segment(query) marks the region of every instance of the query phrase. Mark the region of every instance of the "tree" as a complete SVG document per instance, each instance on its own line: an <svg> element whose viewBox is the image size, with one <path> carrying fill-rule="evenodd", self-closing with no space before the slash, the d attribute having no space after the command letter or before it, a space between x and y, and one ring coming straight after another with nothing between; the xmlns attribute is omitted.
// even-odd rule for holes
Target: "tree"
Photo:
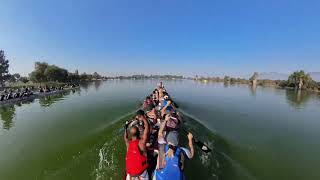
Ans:
<svg viewBox="0 0 320 180"><path fill-rule="evenodd" d="M20 80L21 77L20 74L16 73L12 75L9 74L9 76L8 81L12 82L16 82Z"/></svg>
<svg viewBox="0 0 320 180"><path fill-rule="evenodd" d="M42 62L36 62L35 65L35 70L29 74L30 80L36 82L45 82L47 80L45 75L44 74L48 66L49 66L48 63Z"/></svg>
<svg viewBox="0 0 320 180"><path fill-rule="evenodd" d="M0 85L3 86L4 82L10 78L9 71L9 60L7 60L3 50L0 50Z"/></svg>
<svg viewBox="0 0 320 180"><path fill-rule="evenodd" d="M88 76L86 73L87 72L85 72L81 74L80 77L81 80L87 80Z"/></svg>
<svg viewBox="0 0 320 180"><path fill-rule="evenodd" d="M8 77L7 81L12 83L16 82L16 80L14 76L9 74L9 79Z"/></svg>
<svg viewBox="0 0 320 180"><path fill-rule="evenodd" d="M26 77L21 77L20 80L21 82L25 83L29 82L29 79Z"/></svg>
<svg viewBox="0 0 320 180"><path fill-rule="evenodd" d="M35 65L35 69L29 76L31 81L38 82L56 81L59 82L66 82L68 79L69 72L65 69L59 67L55 65L49 65L48 63L42 62L36 62Z"/></svg>
<svg viewBox="0 0 320 180"><path fill-rule="evenodd" d="M65 82L67 79L68 75L68 71L57 66L53 65L49 65L44 72L44 76L46 77L47 81L52 81Z"/></svg>
<svg viewBox="0 0 320 180"><path fill-rule="evenodd" d="M258 73L257 72L253 72L255 73L251 76L250 81L252 84L252 86L256 86L257 85Z"/></svg>
<svg viewBox="0 0 320 180"><path fill-rule="evenodd" d="M224 76L224 82L229 82L230 81L230 77L228 76Z"/></svg>
<svg viewBox="0 0 320 180"><path fill-rule="evenodd" d="M236 79L234 78L230 78L230 83L232 83L232 84L236 82Z"/></svg>
<svg viewBox="0 0 320 180"><path fill-rule="evenodd" d="M21 75L17 73L13 74L13 75L17 81L18 80L21 78Z"/></svg>
<svg viewBox="0 0 320 180"><path fill-rule="evenodd" d="M291 74L288 79L288 84L295 87L297 89L301 90L303 88L309 87L307 86L310 85L313 81L310 75L305 73L303 70L299 70L301 71L297 71Z"/></svg>
<svg viewBox="0 0 320 180"><path fill-rule="evenodd" d="M98 79L100 79L102 77L96 72L93 73L93 78Z"/></svg>

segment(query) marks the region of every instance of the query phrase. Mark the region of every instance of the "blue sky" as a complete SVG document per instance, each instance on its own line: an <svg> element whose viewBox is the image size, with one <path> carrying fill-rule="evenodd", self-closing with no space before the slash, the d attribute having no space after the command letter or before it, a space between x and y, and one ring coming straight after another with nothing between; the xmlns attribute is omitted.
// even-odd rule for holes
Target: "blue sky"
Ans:
<svg viewBox="0 0 320 180"><path fill-rule="evenodd" d="M287 73L299 69L303 69L307 71L320 71L320 1L314 0L181 0L77 0L72 1L64 0L38 0L28 1L2 0L0 7L0 49L4 50L11 63L10 72L18 72L22 74L28 74L33 68L35 61L44 61L64 67L72 71L78 68L80 72L92 72L97 71L107 75L143 73L148 74L179 74L191 76L196 74L205 75L246 75L254 71L263 72L276 72Z"/></svg>

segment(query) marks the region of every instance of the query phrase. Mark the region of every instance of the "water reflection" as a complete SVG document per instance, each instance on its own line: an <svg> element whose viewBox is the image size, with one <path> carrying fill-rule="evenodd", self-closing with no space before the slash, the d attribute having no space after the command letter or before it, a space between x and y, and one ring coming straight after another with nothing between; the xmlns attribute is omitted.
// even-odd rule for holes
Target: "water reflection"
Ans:
<svg viewBox="0 0 320 180"><path fill-rule="evenodd" d="M304 106L310 99L310 93L306 91L296 90L286 90L286 96L288 104L296 108L300 108Z"/></svg>
<svg viewBox="0 0 320 180"><path fill-rule="evenodd" d="M32 99L28 99L16 102L15 105L19 106L20 108L22 105L29 104L33 103L35 99L33 97Z"/></svg>
<svg viewBox="0 0 320 180"><path fill-rule="evenodd" d="M13 119L15 116L15 107L14 105L10 105L8 106L1 106L0 109L0 113L1 119L3 122L3 129L9 130L13 125Z"/></svg>
<svg viewBox="0 0 320 180"><path fill-rule="evenodd" d="M250 86L250 91L252 96L256 96L257 85L254 85Z"/></svg>
<svg viewBox="0 0 320 180"><path fill-rule="evenodd" d="M39 99L39 102L40 106L45 107L49 107L56 102L57 102L64 99L64 97L70 94L71 92L72 91L69 91L65 92L59 93L45 97Z"/></svg>
<svg viewBox="0 0 320 180"><path fill-rule="evenodd" d="M88 87L89 89L90 83L88 82L85 82L81 83L80 87L81 85L81 89L84 89L86 93L87 91L88 93Z"/></svg>
<svg viewBox="0 0 320 180"><path fill-rule="evenodd" d="M94 81L94 86L96 91L98 91L102 83L102 81L98 80L96 81Z"/></svg>
<svg viewBox="0 0 320 180"><path fill-rule="evenodd" d="M224 88L228 88L230 84L229 82L225 82L223 83L224 87Z"/></svg>

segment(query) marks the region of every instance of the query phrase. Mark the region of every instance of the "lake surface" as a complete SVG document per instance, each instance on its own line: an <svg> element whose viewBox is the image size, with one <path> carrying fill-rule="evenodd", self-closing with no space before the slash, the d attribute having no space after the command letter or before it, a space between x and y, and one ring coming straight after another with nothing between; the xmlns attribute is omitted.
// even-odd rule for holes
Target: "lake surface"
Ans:
<svg viewBox="0 0 320 180"><path fill-rule="evenodd" d="M196 148L196 157L187 163L186 172L188 179L250 180L255 179L267 180L300 179L320 179L320 174L318 168L320 164L320 156L316 153L320 152L320 96L316 94L260 87L252 89L245 85L232 85L217 83L205 84L187 80L165 82L166 87L177 103L184 114L186 127L194 132L195 136L208 144L215 150L211 153L206 155ZM156 80L111 80L104 82L96 82L84 85L77 92L60 94L26 103L0 107L0 179L13 180L58 179L56 180L121 179L124 172L124 166L125 146L122 138L123 132L122 127L125 120L129 119L138 108L143 98L153 90L157 82Z"/></svg>

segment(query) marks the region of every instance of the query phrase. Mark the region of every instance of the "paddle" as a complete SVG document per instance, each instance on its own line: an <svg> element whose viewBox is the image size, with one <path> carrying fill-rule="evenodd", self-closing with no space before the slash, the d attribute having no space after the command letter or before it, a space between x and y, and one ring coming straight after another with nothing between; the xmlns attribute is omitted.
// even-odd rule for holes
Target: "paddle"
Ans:
<svg viewBox="0 0 320 180"><path fill-rule="evenodd" d="M203 152L208 153L212 151L212 149L210 148L205 144L199 140L198 140L194 137L193 136L194 142ZM184 128L183 127L183 131L188 134L189 132Z"/></svg>

